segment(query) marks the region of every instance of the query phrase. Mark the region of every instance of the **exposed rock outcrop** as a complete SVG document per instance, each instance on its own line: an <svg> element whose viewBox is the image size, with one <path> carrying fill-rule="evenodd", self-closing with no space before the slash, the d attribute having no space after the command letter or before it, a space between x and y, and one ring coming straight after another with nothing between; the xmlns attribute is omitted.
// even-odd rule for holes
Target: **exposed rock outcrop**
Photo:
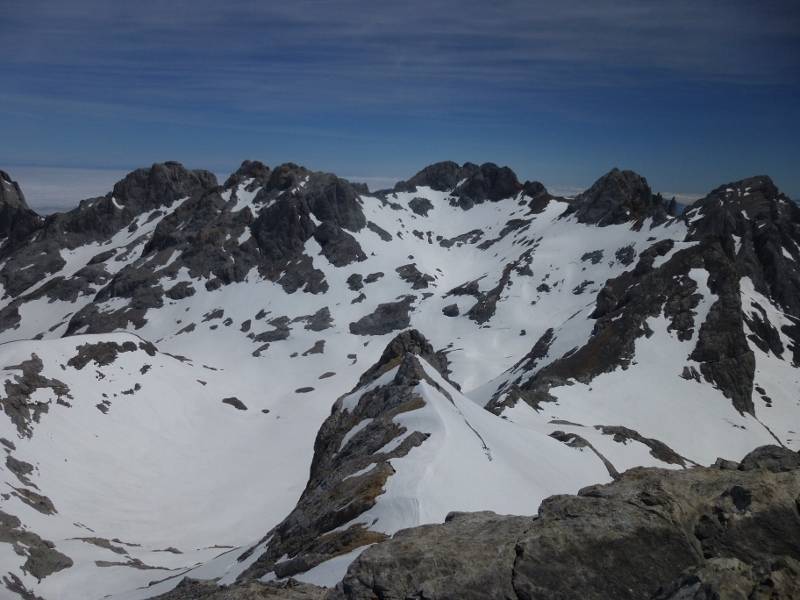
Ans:
<svg viewBox="0 0 800 600"><path fill-rule="evenodd" d="M165 297L177 301L192 294L189 288L164 288L161 279L176 278L181 269L187 269L191 278L203 278L208 291L242 280L255 268L261 276L278 282L288 294L299 290L314 294L327 291L328 285L322 272L314 267L312 257L305 253L306 244L313 238L321 248L321 253L335 266L341 267L365 259L365 254L351 233L367 226L359 199L360 188L331 174L314 172L292 163L281 164L273 170L258 162L245 161L222 188L201 173L184 171L178 164L154 165L150 171L137 170L116 185L108 202L145 209L154 207L154 197L161 192L166 205L185 194L191 194L159 221L143 248L140 257L113 275L97 276L90 282L88 273L72 282L79 287L73 296L95 294L95 298L71 318L66 333L85 332L94 333L132 326L139 328L146 324L146 311L163 306ZM127 305L112 311L99 310L95 303L124 298ZM102 271L103 263L119 258L108 255L95 266ZM9 308L7 319L13 327L18 318ZM239 204L239 195L251 193L251 199ZM53 264L48 270L57 270L64 265Z"/></svg>
<svg viewBox="0 0 800 600"><path fill-rule="evenodd" d="M670 216L668 212L669 204L659 195L653 193L645 178L632 171L615 168L598 180L587 190L576 196L563 215L574 214L579 222L603 226L623 223L633 221L640 224L648 217L652 217L654 225L663 222Z"/></svg>
<svg viewBox="0 0 800 600"><path fill-rule="evenodd" d="M379 304L373 312L349 324L349 329L352 334L359 335L383 335L409 326L410 322L409 312L414 302L416 297L412 295L408 295L397 301Z"/></svg>
<svg viewBox="0 0 800 600"><path fill-rule="evenodd" d="M43 539L37 534L27 530L16 516L0 511L0 543L11 544L16 552L26 559L22 567L23 571L40 580L73 565L72 559L55 549L53 542ZM4 580L6 589L14 591L14 581Z"/></svg>
<svg viewBox="0 0 800 600"><path fill-rule="evenodd" d="M397 415L420 408L426 402L413 390L422 379L438 387L426 374L419 361L424 360L446 377L448 369L445 354L436 351L416 329L400 333L390 342L377 362L364 373L353 391L336 402L328 419L322 425L314 443L314 456L307 485L296 507L288 517L265 536L263 552L240 577L240 581L257 579L272 571L278 578L289 577L308 570L325 561L386 538L385 534L371 530L362 523L350 523L375 505L388 480L395 472L390 461L404 456L427 439L428 434L417 431L408 432L404 426L393 420ZM239 558L243 560L258 550L255 546ZM379 383L393 368L397 371L391 378Z"/></svg>
<svg viewBox="0 0 800 600"><path fill-rule="evenodd" d="M740 412L753 414L755 359L748 340L781 358L791 349L793 362L800 360L800 252L800 209L778 191L768 177L760 176L721 186L687 210L688 228L685 247L677 250L672 239L659 240L639 255L635 267L606 282L597 295L592 335L586 343L561 357L552 357L512 391L535 408L541 402L554 399L549 390L572 379L587 383L600 374L628 366L633 358L637 338L652 335L646 321L663 313L670 321L670 329L682 341L695 341L688 358L698 363L703 377L720 389ZM570 207L571 211L601 225L613 223L652 216L659 205L646 200L649 189L643 179L628 172L612 171ZM770 322L763 309L751 311L742 306L742 280L749 277L755 289L784 309L789 323L776 325ZM696 310L701 297L696 276L707 272L707 285L714 299L702 324L696 322ZM526 358L514 369L518 372L530 371L535 365ZM500 388L494 399L511 390L510 384ZM785 349L780 334L794 342Z"/></svg>
<svg viewBox="0 0 800 600"><path fill-rule="evenodd" d="M487 201L496 201L514 196L524 188L518 180L515 173L508 167L500 167L493 163L486 163L479 165L467 162L463 166L449 160L429 165L408 180L400 182L395 186L394 191L416 191L418 186L426 186L438 191L447 191L457 198L462 208L469 208L475 204ZM429 207L422 204L414 204L411 209L420 214L427 214Z"/></svg>
<svg viewBox="0 0 800 600"><path fill-rule="evenodd" d="M246 188L247 191L253 191L268 184L271 173L270 167L257 160L244 160L238 169L228 177L223 186L231 189L246 181L250 180L250 184Z"/></svg>
<svg viewBox="0 0 800 600"><path fill-rule="evenodd" d="M677 471L637 468L624 473L617 482L583 488L577 496L555 496L543 501L538 517L504 517L489 513L451 514L444 525L424 526L399 532L392 539L367 549L351 566L343 581L328 598L356 600L379 598L499 598L671 599L698 598L771 598L788 600L800 594L800 520L796 502L800 494L800 471L797 454L778 448L761 448L744 459L738 470L699 468ZM783 457L780 469L760 461L765 455Z"/></svg>
<svg viewBox="0 0 800 600"><path fill-rule="evenodd" d="M154 600L323 600L326 589L292 580L266 583L252 582L246 584L222 587L213 582L196 580L185 578L177 587L168 593L157 596Z"/></svg>
<svg viewBox="0 0 800 600"><path fill-rule="evenodd" d="M0 257L7 251L4 246L14 246L29 235L41 225L43 219L28 207L22 191L18 183L12 180L10 175L4 171L0 170Z"/></svg>
<svg viewBox="0 0 800 600"><path fill-rule="evenodd" d="M13 249L0 270L0 280L9 296L16 300L3 309L8 315L0 326L16 326L18 320L13 313L19 303L38 298L75 300L79 295L92 295L112 280L102 264L114 259L110 253L68 277L56 277L27 296L22 295L28 290L65 266L62 250L70 250L94 242L106 240L114 234L127 228L130 233L136 233L138 217L146 213L161 210L180 200L204 194L218 186L214 175L206 171L189 171L177 162L157 163L150 168L133 171L115 185L113 191L103 197L87 199L71 211L49 215L39 226L35 238L22 246L2 246L0 256Z"/></svg>

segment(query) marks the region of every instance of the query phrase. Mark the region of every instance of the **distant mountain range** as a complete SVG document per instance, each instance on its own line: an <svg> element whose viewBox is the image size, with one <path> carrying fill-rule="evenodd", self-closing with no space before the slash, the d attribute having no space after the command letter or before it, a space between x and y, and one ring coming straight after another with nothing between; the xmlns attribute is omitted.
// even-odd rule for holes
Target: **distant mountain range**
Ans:
<svg viewBox="0 0 800 600"><path fill-rule="evenodd" d="M689 598L685 572L719 591L728 560L742 561L740 590L754 590L768 580L789 599L800 535L787 495L800 493L800 393L800 209L763 174L722 185L686 208L653 192L644 177L614 168L573 199L554 196L538 181L522 181L507 167L446 162L431 165L390 189L371 193L366 186L290 163L273 167L247 160L221 184L212 173L168 162L130 172L104 196L84 200L74 210L42 216L31 210L12 175L0 170L0 442L6 455L0 506L0 578L9 597L54 599L103 598L343 598L592 597L558 573L541 571L546 546L566 565L567 539L618 556L585 532L612 530L615 511L643 527L619 534L621 547L659 563L642 537L664 535L665 558L647 581L639 566L625 566L617 575L631 595L593 583L599 597ZM735 525L746 511L762 553L742 547ZM670 539L715 515L689 547ZM617 505L607 514L587 506L606 495ZM572 511L588 528L576 534L566 523ZM663 532L647 520L654 511L671 523ZM489 510L514 517L448 514ZM574 501L547 497L586 489ZM779 527L786 528L787 547L774 542ZM481 546L483 560L471 555L469 540ZM430 568L431 555L449 568Z"/></svg>

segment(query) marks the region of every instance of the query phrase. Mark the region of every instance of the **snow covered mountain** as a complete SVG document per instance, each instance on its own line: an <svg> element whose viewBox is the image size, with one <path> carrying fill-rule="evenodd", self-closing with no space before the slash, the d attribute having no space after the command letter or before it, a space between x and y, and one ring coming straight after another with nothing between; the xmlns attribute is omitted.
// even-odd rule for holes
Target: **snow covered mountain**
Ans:
<svg viewBox="0 0 800 600"><path fill-rule="evenodd" d="M512 170L491 165L436 163L391 190L371 193L361 185L289 163L273 168L248 160L220 186L209 171L191 171L171 162L132 172L103 197L87 199L71 212L41 217L30 210L12 176L0 171L0 405L0 441L6 456L0 507L0 567L6 593L25 598L148 598L171 590L186 576L229 582L289 578L329 586L339 581L358 554L403 528L442 521L449 511L487 510L533 515L544 497L611 480L637 464L686 468L722 457L738 458L764 443L800 448L800 211L764 175L721 186L677 216L674 204L653 193L643 177L614 169L576 198L554 198L539 182L519 182Z"/></svg>

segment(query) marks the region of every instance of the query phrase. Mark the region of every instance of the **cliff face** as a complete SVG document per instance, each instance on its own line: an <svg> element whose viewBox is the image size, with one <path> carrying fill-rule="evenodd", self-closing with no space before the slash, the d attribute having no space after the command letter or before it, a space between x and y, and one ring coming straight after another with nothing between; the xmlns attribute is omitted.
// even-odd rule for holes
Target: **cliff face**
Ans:
<svg viewBox="0 0 800 600"><path fill-rule="evenodd" d="M27 204L23 193L19 185L11 179L10 175L4 171L0 170L0 250L5 245L11 246L28 235L38 227L42 220Z"/></svg>

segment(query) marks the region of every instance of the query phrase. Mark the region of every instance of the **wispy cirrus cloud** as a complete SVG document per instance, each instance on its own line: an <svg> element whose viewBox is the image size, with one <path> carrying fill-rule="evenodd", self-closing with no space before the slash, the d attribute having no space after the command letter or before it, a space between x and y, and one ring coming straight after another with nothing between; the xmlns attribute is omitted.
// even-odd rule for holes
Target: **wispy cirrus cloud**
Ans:
<svg viewBox="0 0 800 600"><path fill-rule="evenodd" d="M57 89L65 99L91 99L125 107L192 111L211 103L233 110L261 112L342 109L439 108L446 99L450 108L489 105L494 101L536 99L538 93L625 85L635 87L655 82L719 81L776 84L798 70L800 58L780 48L799 39L797 15L790 2L652 2L569 1L555 4L520 1L491 1L379 3L356 0L333 1L305 0L290 3L235 1L223 3L207 1L110 3L99 0L80 0L68 3L34 1L9 5L0 26L0 64L13 73L16 91L48 97ZM47 70L46 80L37 69Z"/></svg>
<svg viewBox="0 0 800 600"><path fill-rule="evenodd" d="M558 171L550 176L568 182L588 181L612 164L645 169L667 165L652 175L667 189L700 189L752 169L792 176L791 131L798 129L800 74L800 10L796 0L662 1L565 0L557 4L524 0L436 0L387 3L363 0L231 1L192 0L119 2L26 0L5 2L0 27L0 112L6 119L0 163L47 162L73 165L132 166L172 158L228 170L244 157L305 162L324 168L376 177L388 172L407 173L435 159L504 161L536 178L542 169ZM746 137L764 135L770 142L736 149L735 128ZM800 175L791 184L800 190Z"/></svg>

